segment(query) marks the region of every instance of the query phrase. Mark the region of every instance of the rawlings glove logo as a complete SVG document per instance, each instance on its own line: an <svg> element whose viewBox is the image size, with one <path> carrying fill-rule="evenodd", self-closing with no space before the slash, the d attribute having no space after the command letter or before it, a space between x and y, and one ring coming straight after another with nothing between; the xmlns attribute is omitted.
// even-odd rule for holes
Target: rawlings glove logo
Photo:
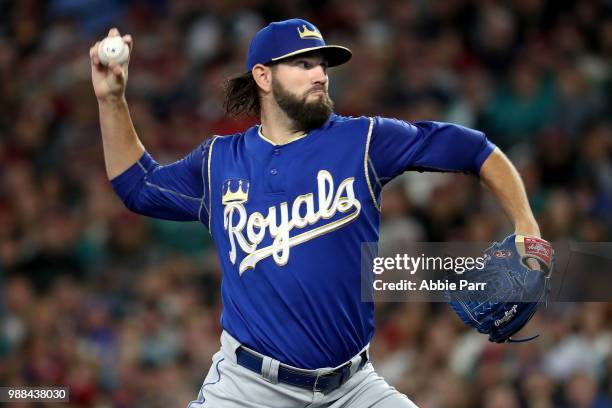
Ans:
<svg viewBox="0 0 612 408"><path fill-rule="evenodd" d="M512 252L510 250L504 249L499 249L501 250L496 250L492 252L493 256L494 256L501 259L508 258L512 256Z"/></svg>
<svg viewBox="0 0 612 408"><path fill-rule="evenodd" d="M524 237L525 249L526 255L532 255L541 257L547 264L551 262L552 254L552 249L549 243L545 241L530 237Z"/></svg>
<svg viewBox="0 0 612 408"><path fill-rule="evenodd" d="M504 317L501 318L495 321L494 324L497 328L500 325L509 321L513 318L517 311L517 304L513 305L511 309L505 312Z"/></svg>

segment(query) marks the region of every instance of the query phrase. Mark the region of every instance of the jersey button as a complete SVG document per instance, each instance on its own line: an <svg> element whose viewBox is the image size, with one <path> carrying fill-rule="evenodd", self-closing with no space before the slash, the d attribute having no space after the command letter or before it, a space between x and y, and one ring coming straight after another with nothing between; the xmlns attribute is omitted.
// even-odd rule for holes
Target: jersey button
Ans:
<svg viewBox="0 0 612 408"><path fill-rule="evenodd" d="M273 175L277 175L278 173L277 169L274 168L270 170L270 174Z"/></svg>
<svg viewBox="0 0 612 408"><path fill-rule="evenodd" d="M280 149L274 149L273 154L277 156L280 155Z"/></svg>

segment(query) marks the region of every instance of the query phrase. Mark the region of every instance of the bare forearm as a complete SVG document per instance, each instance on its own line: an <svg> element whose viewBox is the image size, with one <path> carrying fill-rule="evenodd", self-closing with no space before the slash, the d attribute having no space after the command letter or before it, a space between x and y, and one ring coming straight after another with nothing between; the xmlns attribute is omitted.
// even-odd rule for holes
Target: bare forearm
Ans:
<svg viewBox="0 0 612 408"><path fill-rule="evenodd" d="M530 207L525 189L521 178L518 172L514 166L500 150L496 148L494 152L489 156L482 166L480 172L480 176L482 180L491 190L502 206L514 225L516 233L540 237L540 230Z"/></svg>
<svg viewBox="0 0 612 408"><path fill-rule="evenodd" d="M128 106L125 97L125 91L127 84L129 59L120 63L112 60L109 65L103 64L97 52L102 41L97 41L89 50L91 65L92 83L98 103L101 130L106 170L108 178L112 179L119 175L137 162L144 152L144 148L137 135L130 117ZM112 28L107 35L115 41L120 38L123 43L128 46L131 54L133 46L133 39L129 34L121 37L117 28Z"/></svg>
<svg viewBox="0 0 612 408"><path fill-rule="evenodd" d="M134 128L129 112L128 106L124 97L119 98L111 98L98 101L100 121L106 170L109 179L112 179L122 173L135 163L142 155L145 149L138 137Z"/></svg>

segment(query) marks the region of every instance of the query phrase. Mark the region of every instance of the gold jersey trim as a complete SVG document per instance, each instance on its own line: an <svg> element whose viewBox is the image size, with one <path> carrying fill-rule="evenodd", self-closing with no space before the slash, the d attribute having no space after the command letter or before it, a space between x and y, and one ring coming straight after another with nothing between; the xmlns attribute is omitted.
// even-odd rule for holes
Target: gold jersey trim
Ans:
<svg viewBox="0 0 612 408"><path fill-rule="evenodd" d="M369 153L369 149L370 143L374 122L373 118L369 118L370 123L369 126L366 142L364 160L364 168L365 176L368 188L375 207L380 213L381 209L376 199L376 198L369 175L368 161Z"/></svg>
<svg viewBox="0 0 612 408"><path fill-rule="evenodd" d="M208 157L208 182L209 204L209 221L208 225L209 231L212 237L212 201L211 190L212 192L211 183L212 179L211 172L211 166L213 146L216 141L217 137L214 137L209 148Z"/></svg>
<svg viewBox="0 0 612 408"><path fill-rule="evenodd" d="M276 143L264 136L261 130L262 126L260 126L262 125L258 126L258 136L268 143L272 145L273 146L282 146L286 145L303 138L309 135L308 134L308 133L303 134L305 135L298 136L282 144L278 144Z"/></svg>

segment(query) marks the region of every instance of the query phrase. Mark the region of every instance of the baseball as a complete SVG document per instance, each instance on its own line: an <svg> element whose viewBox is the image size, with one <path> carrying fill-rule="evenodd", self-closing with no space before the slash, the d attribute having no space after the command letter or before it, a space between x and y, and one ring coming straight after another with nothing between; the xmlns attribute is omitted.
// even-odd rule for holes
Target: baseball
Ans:
<svg viewBox="0 0 612 408"><path fill-rule="evenodd" d="M112 62L117 62L118 64L122 64L128 61L129 55L129 47L120 36L114 36L112 37L107 37L99 43L98 52L98 56L102 65L108 66Z"/></svg>

